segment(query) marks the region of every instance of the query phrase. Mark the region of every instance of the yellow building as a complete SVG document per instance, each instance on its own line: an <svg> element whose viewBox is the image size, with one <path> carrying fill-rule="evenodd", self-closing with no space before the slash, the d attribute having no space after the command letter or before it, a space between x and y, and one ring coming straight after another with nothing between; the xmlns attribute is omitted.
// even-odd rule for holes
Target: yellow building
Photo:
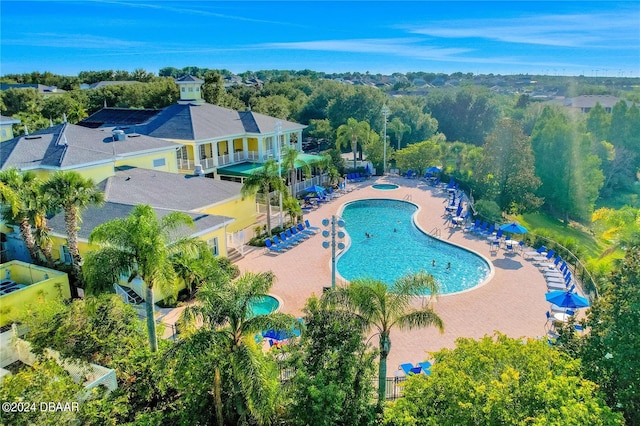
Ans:
<svg viewBox="0 0 640 426"><path fill-rule="evenodd" d="M13 129L13 125L22 122L18 119L16 119L9 117L7 117L0 115L0 142L14 138Z"/></svg>
<svg viewBox="0 0 640 426"><path fill-rule="evenodd" d="M24 314L29 305L40 299L44 300L61 299L70 299L70 293L69 282L67 274L59 271L19 261L15 260L0 265L0 327L6 326L19 319L20 315Z"/></svg>

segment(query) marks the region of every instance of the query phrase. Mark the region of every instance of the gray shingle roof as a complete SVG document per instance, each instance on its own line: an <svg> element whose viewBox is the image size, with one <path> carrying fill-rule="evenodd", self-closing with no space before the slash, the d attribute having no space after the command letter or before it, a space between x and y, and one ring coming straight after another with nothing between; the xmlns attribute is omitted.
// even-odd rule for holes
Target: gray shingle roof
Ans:
<svg viewBox="0 0 640 426"><path fill-rule="evenodd" d="M130 214L135 205L107 201L102 207L91 206L81 213L82 222L79 226L78 236L87 241L91 233L98 225L114 219L125 218ZM184 227L177 232L178 235L192 235L200 233L210 232L235 220L228 217L186 212L194 220L195 228ZM66 230L64 220L64 213L60 212L48 220L48 224L54 233L62 235L66 235ZM156 215L160 218L170 213L172 210L168 209L154 208Z"/></svg>
<svg viewBox="0 0 640 426"><path fill-rule="evenodd" d="M90 163L96 163L112 161L115 157L122 158L135 153L154 151L162 152L177 148L175 143L143 135L127 135L126 140L114 142L111 133L66 123L54 126L40 130L29 135L20 136L0 144L0 169L15 167L22 169L43 167L64 168L78 166Z"/></svg>
<svg viewBox="0 0 640 426"><path fill-rule="evenodd" d="M128 167L116 168L115 175L106 179L104 186L105 195L108 201L119 203L136 203L147 204L153 207L184 211L190 211L220 203L239 196L242 184L235 182L225 181L202 177Z"/></svg>
<svg viewBox="0 0 640 426"><path fill-rule="evenodd" d="M250 111L237 111L205 103L200 104L175 104L168 107L151 119L146 126L138 131L154 137L187 140L202 140L240 136L248 134L273 133L277 121L280 121L282 131L301 130L307 126L279 119Z"/></svg>
<svg viewBox="0 0 640 426"><path fill-rule="evenodd" d="M120 108L108 108L103 108L83 120L78 124L84 127L92 128L122 126L132 126L147 122L151 118L162 111L159 109L142 109Z"/></svg>

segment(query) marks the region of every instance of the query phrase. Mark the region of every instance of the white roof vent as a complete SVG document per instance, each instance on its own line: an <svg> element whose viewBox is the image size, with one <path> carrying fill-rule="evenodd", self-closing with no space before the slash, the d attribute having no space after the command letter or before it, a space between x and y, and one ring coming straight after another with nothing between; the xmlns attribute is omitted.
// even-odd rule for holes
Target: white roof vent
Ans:
<svg viewBox="0 0 640 426"><path fill-rule="evenodd" d="M112 131L113 141L122 141L126 140L126 136L123 130L114 130Z"/></svg>

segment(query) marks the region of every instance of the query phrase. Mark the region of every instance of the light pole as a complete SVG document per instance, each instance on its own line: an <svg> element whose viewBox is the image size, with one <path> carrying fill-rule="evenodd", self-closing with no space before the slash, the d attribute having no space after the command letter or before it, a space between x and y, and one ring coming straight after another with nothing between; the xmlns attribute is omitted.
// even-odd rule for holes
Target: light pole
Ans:
<svg viewBox="0 0 640 426"><path fill-rule="evenodd" d="M282 167L282 159L280 141L281 123L278 119L275 124L275 145L277 148L276 152L278 165L278 175L280 180L282 180L281 165ZM279 222L281 229L283 226L283 204L282 193L279 189Z"/></svg>
<svg viewBox="0 0 640 426"><path fill-rule="evenodd" d="M383 135L383 175L387 174L386 173L386 154L387 138L386 134L387 122L387 118L390 113L390 111L386 104L384 104L382 108L381 112L384 118Z"/></svg>
<svg viewBox="0 0 640 426"><path fill-rule="evenodd" d="M341 241L336 242L336 237L341 240L345 237L344 231L338 229L344 227L345 223L341 217L334 215L329 219L326 218L322 220L322 225L326 228L322 231L322 235L325 239L331 237L331 240L323 240L322 246L326 249L331 247L332 277L332 281L331 290L335 289L336 283L336 247L340 250L345 249L345 244Z"/></svg>

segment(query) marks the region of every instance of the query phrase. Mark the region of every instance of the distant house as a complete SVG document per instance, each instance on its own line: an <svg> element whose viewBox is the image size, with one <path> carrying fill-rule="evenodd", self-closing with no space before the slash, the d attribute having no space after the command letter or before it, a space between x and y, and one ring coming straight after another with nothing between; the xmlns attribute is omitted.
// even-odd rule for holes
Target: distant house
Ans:
<svg viewBox="0 0 640 426"><path fill-rule="evenodd" d="M18 124L22 121L11 117L7 117L0 115L0 132L1 130L0 142L14 138L13 129L13 124Z"/></svg>
<svg viewBox="0 0 640 426"><path fill-rule="evenodd" d="M89 89L98 89L104 87L116 85L128 85L139 84L139 81L101 81L96 83L88 84L84 83L80 85L80 89L86 90Z"/></svg>
<svg viewBox="0 0 640 426"><path fill-rule="evenodd" d="M604 108L606 112L611 113L613 108L621 99L617 97L609 95L583 95L564 99L564 106L569 108L576 109L583 113L588 113L596 104L600 104Z"/></svg>
<svg viewBox="0 0 640 426"><path fill-rule="evenodd" d="M0 90L4 91L10 89L23 89L32 88L37 90L38 92L46 97L52 95L59 94L63 94L67 92L54 86L49 86L41 84L32 84L10 83L0 83Z"/></svg>

